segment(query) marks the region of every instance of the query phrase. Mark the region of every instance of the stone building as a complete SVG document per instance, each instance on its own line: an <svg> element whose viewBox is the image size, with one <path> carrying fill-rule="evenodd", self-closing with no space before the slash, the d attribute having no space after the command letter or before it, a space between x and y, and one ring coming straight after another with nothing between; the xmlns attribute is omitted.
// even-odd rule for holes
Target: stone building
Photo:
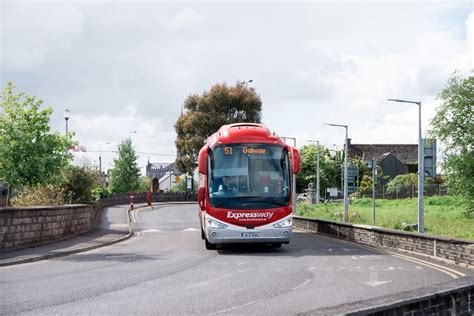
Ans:
<svg viewBox="0 0 474 316"><path fill-rule="evenodd" d="M166 192L179 183L179 178L182 174L176 167L175 163L152 163L148 162L146 166L146 175L151 181L152 192L160 192L158 191Z"/></svg>

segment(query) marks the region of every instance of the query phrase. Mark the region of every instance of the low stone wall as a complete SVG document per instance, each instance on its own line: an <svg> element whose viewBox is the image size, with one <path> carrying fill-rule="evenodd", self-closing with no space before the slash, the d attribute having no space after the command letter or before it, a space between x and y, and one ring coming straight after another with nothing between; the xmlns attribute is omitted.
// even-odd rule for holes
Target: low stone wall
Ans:
<svg viewBox="0 0 474 316"><path fill-rule="evenodd" d="M426 234L407 232L364 225L350 224L317 219L312 219L296 216L294 218L294 228L338 238L379 248L390 248L427 256L468 267L474 267L474 241L431 236Z"/></svg>
<svg viewBox="0 0 474 316"><path fill-rule="evenodd" d="M0 250L10 248L17 248L50 242L56 240L60 240L75 235L90 231L93 226L93 220L96 216L96 210L90 205L65 205L61 206L14 207L0 207Z"/></svg>
<svg viewBox="0 0 474 316"><path fill-rule="evenodd" d="M92 230L99 223L101 210L106 206L130 204L130 193L124 193L122 194L114 194L109 197L101 199L97 202L95 206L89 205L40 206L36 207L0 207L0 251L4 250L37 245L64 239ZM152 193L152 202L189 201L197 201L197 194L173 193ZM134 204L147 202L147 192L134 193Z"/></svg>
<svg viewBox="0 0 474 316"><path fill-rule="evenodd" d="M197 201L197 194L187 193L189 194L177 192L175 193L171 192L169 193L152 193L151 198L152 202L159 202L182 201ZM130 193L120 193L118 194L113 194L106 198L100 199L100 204L103 206L130 204ZM147 202L147 192L134 192L134 202L135 204Z"/></svg>

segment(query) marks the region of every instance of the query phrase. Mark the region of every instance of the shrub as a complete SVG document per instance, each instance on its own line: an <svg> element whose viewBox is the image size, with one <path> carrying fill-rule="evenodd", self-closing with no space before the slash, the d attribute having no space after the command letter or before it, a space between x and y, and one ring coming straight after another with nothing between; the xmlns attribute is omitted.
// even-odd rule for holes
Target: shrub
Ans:
<svg viewBox="0 0 474 316"><path fill-rule="evenodd" d="M63 205L65 198L65 192L63 187L56 185L49 184L49 185L30 187L24 187L23 190L12 199L11 202L13 206L46 206Z"/></svg>
<svg viewBox="0 0 474 316"><path fill-rule="evenodd" d="M97 186L99 187L94 187L91 191L91 198L92 202L96 202L100 199L102 198L106 198L110 196L110 192L109 191L106 187L102 186Z"/></svg>
<svg viewBox="0 0 474 316"><path fill-rule="evenodd" d="M98 172L85 167L69 166L64 172L64 177L65 179L63 185L64 191L66 192L68 203L90 203L93 201L92 196L92 190L93 188L101 186L100 175Z"/></svg>

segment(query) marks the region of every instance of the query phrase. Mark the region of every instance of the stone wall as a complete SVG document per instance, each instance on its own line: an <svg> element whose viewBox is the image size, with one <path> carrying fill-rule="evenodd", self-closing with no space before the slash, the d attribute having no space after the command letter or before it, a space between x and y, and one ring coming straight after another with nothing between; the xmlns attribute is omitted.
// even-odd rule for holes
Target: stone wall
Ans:
<svg viewBox="0 0 474 316"><path fill-rule="evenodd" d="M39 244L67 238L71 236L90 231L92 228L93 220L96 216L96 210L90 205L64 205L62 206L13 207L0 207L0 249L13 248L17 248Z"/></svg>
<svg viewBox="0 0 474 316"><path fill-rule="evenodd" d="M109 197L101 199L97 202L95 206L89 205L38 206L38 207L0 207L0 250L18 248L37 245L64 239L92 230L99 223L100 217L100 211L105 207L115 205L125 205L130 203L130 193L124 193L122 194L114 194ZM173 193L152 193L152 202L189 201L197 201L197 194ZM134 204L145 203L147 198L147 192L134 193Z"/></svg>
<svg viewBox="0 0 474 316"><path fill-rule="evenodd" d="M431 236L426 234L414 233L388 229L364 225L351 224L329 221L318 219L312 219L296 216L294 218L294 228L300 230L304 230L342 239L375 247L386 248L390 248L432 257L464 266L470 267L474 267L474 241Z"/></svg>

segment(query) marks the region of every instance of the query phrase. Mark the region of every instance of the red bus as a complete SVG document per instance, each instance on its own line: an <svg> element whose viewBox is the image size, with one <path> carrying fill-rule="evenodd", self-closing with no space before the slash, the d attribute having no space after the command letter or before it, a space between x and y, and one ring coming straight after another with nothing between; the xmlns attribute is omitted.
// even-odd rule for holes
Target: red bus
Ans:
<svg viewBox="0 0 474 316"><path fill-rule="evenodd" d="M199 178L198 200L199 204L199 214L201 226L201 236L205 241L206 249L215 249L218 244L235 243L269 243L276 248L289 243L292 235L292 217L293 209L292 200L293 190L291 184L291 175L298 173L300 166L300 157L297 149L288 145L278 136L262 124L242 123L223 125L217 132L207 138L206 143L200 151L198 160Z"/></svg>

